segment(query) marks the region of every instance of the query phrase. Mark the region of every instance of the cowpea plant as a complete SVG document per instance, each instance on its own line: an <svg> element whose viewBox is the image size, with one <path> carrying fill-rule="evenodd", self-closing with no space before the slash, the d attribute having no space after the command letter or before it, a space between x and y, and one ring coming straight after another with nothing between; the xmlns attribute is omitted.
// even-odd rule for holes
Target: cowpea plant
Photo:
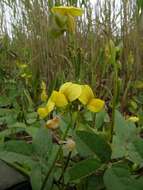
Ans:
<svg viewBox="0 0 143 190"><path fill-rule="evenodd" d="M142 149L143 145L143 141L140 136L140 130L137 126L138 119L134 117L125 119L116 109L115 112L114 130L111 143L110 130L111 124L104 101L98 98L96 98L91 88L87 85L82 85L69 82L63 84L58 91L53 91L47 101L44 101L38 109L39 118L41 126L30 130L27 128L23 129L31 136L32 142L30 143L26 141L18 140L5 140L0 147L0 158L8 163L17 169L25 175L29 177L33 190L41 190L50 189L54 190L67 189L94 189L101 190L105 189L109 190L120 189L136 189L141 190L143 187L142 168L143 158L143 153Z"/></svg>

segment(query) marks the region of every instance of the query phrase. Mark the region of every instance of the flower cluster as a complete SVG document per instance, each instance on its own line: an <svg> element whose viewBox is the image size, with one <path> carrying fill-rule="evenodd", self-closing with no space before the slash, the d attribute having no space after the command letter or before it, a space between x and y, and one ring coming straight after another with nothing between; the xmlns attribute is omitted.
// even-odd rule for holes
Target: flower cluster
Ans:
<svg viewBox="0 0 143 190"><path fill-rule="evenodd" d="M41 118L45 118L50 112L54 110L55 107L63 107L67 106L70 102L72 102L76 100L79 100L83 105L87 107L87 109L93 112L98 112L102 110L105 104L106 103L102 100L97 98L96 99L93 92L91 88L87 85L81 85L70 82L65 82L59 89L59 91L53 91L45 107L42 107L38 108L38 113Z"/></svg>

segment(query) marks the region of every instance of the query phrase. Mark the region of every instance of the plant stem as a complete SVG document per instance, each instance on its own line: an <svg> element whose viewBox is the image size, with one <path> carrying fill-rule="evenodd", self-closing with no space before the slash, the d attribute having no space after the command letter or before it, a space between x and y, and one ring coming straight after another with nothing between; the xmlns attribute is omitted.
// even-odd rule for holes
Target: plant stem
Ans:
<svg viewBox="0 0 143 190"><path fill-rule="evenodd" d="M72 153L72 151L70 151L67 158L65 165L63 168L61 175L62 176L60 176L58 181L61 182L62 178L63 180L64 174L68 166ZM76 123L77 124L75 120L73 127L73 131L76 127ZM63 190L64 190L64 189L63 188Z"/></svg>
<svg viewBox="0 0 143 190"><path fill-rule="evenodd" d="M126 89L125 87L124 93L122 97L121 106L121 111L124 113L125 104L128 93L131 83L132 79L132 76L130 76L128 81L127 84Z"/></svg>
<svg viewBox="0 0 143 190"><path fill-rule="evenodd" d="M41 190L44 190L46 185L46 183L53 169L58 158L60 152L62 148L62 145L60 145L58 149L54 159L51 166L48 171L45 178L43 183L41 187ZM70 123L67 127L67 128L64 134L63 135L62 140L66 140L65 139L67 136L69 130L71 126Z"/></svg>
<svg viewBox="0 0 143 190"><path fill-rule="evenodd" d="M0 160L1 160L8 165L18 171L25 176L28 177L30 176L30 173L25 169L21 166L20 166L17 164L6 162L5 160L1 159Z"/></svg>
<svg viewBox="0 0 143 190"><path fill-rule="evenodd" d="M114 131L115 120L115 116L116 104L118 92L118 69L117 64L118 63L114 62L114 82L113 93L112 108L111 124L110 138L110 142L112 143Z"/></svg>
<svg viewBox="0 0 143 190"><path fill-rule="evenodd" d="M62 179L66 170L66 169L68 166L71 156L72 152L69 152L65 165L63 168L61 175L62 176L60 176L58 181L60 182Z"/></svg>

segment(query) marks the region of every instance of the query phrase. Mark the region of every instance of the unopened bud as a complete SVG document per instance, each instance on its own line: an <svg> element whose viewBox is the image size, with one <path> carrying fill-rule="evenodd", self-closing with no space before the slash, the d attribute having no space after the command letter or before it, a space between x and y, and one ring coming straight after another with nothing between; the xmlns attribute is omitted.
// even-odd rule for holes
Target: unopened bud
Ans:
<svg viewBox="0 0 143 190"><path fill-rule="evenodd" d="M48 98L48 96L46 92L46 90L43 90L41 94L41 100L42 102L46 102Z"/></svg>
<svg viewBox="0 0 143 190"><path fill-rule="evenodd" d="M134 123L138 122L139 120L140 119L136 116L132 116L128 118L128 121L130 121Z"/></svg>
<svg viewBox="0 0 143 190"><path fill-rule="evenodd" d="M53 129L57 129L59 126L60 120L61 119L57 116L52 119L47 121L46 126L46 128Z"/></svg>
<svg viewBox="0 0 143 190"><path fill-rule="evenodd" d="M68 139L66 142L65 146L67 150L71 151L70 152L74 150L76 145L75 141L71 139Z"/></svg>

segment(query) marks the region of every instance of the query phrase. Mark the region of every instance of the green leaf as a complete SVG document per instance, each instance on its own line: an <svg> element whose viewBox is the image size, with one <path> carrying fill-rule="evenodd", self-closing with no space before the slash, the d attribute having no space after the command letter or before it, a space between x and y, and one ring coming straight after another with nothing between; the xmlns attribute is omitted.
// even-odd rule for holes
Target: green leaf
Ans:
<svg viewBox="0 0 143 190"><path fill-rule="evenodd" d="M106 117L108 117L107 112L106 114L105 110L102 111L96 114L96 123L95 124L97 125L95 125L97 129L100 129L102 127Z"/></svg>
<svg viewBox="0 0 143 190"><path fill-rule="evenodd" d="M25 128L25 131L33 138L35 138L37 133L39 129L35 127L30 126L30 127Z"/></svg>
<svg viewBox="0 0 143 190"><path fill-rule="evenodd" d="M121 114L120 112L116 111L115 114L115 134L118 135L119 138L123 140L121 141L129 141L131 139L132 141L135 136L136 138L136 135L137 131L135 125L132 123L128 123Z"/></svg>
<svg viewBox="0 0 143 190"><path fill-rule="evenodd" d="M51 152L53 143L52 142L52 137L50 132L51 131L45 128L40 128L39 130L38 128L37 134L33 140L33 144L35 152L41 157L43 158L45 157Z"/></svg>
<svg viewBox="0 0 143 190"><path fill-rule="evenodd" d="M134 142L129 144L128 143L127 150L126 157L130 160L136 164L138 164L139 165L143 163L143 159L137 149L134 144ZM138 139L137 140L138 142Z"/></svg>
<svg viewBox="0 0 143 190"><path fill-rule="evenodd" d="M106 162L110 160L111 156L111 148L109 144L99 135L97 135L97 134L93 132L81 131L77 131L76 133L79 138L87 145L89 149L97 155L101 160L101 161Z"/></svg>
<svg viewBox="0 0 143 190"><path fill-rule="evenodd" d="M101 164L102 163L98 162L100 161L94 158L92 158L85 160L81 161L76 164L71 168L70 168L68 172L70 182L71 181L73 181L81 179L90 175L96 171L96 170L100 168Z"/></svg>
<svg viewBox="0 0 143 190"><path fill-rule="evenodd" d="M10 99L8 97L2 96L0 98L0 107L5 107L11 104Z"/></svg>
<svg viewBox="0 0 143 190"><path fill-rule="evenodd" d="M29 124L35 123L37 120L37 113L35 112L31 112L33 113L28 113L26 116L26 122Z"/></svg>
<svg viewBox="0 0 143 190"><path fill-rule="evenodd" d="M31 169L33 165L36 165L36 162L33 160L28 156L27 156L20 154L12 152L4 151L0 151L0 159L5 161L5 162L13 164L14 163L18 163L22 165L26 165L31 166Z"/></svg>
<svg viewBox="0 0 143 190"><path fill-rule="evenodd" d="M74 134L74 138L76 143L76 150L77 150L79 155L83 158L86 158L90 156L93 156L94 154L89 148L80 138L78 135Z"/></svg>
<svg viewBox="0 0 143 190"><path fill-rule="evenodd" d="M32 190L39 190L41 188L42 182L42 175L41 166L39 165L35 165L37 166L33 167L31 172L30 179L32 187Z"/></svg>
<svg viewBox="0 0 143 190"><path fill-rule="evenodd" d="M3 111L1 114L5 114L1 117L0 118L0 122L1 126L3 124L8 124L9 125L15 123L17 119L17 115L16 112L15 112L9 111L11 112L7 112L6 115Z"/></svg>
<svg viewBox="0 0 143 190"><path fill-rule="evenodd" d="M139 138L141 139L137 139L134 143L134 145L137 151L140 155L142 158L143 160L143 139Z"/></svg>
<svg viewBox="0 0 143 190"><path fill-rule="evenodd" d="M100 175L96 174L98 175L93 175L88 177L87 182L88 186L87 184L87 190L99 190L104 189L103 177L104 176Z"/></svg>
<svg viewBox="0 0 143 190"><path fill-rule="evenodd" d="M135 176L132 176L129 171L129 169L128 167L124 165L119 164L117 165L110 167L112 168L107 169L104 175L104 182L107 189L108 190L126 190L142 190L143 188L143 179L135 179Z"/></svg>
<svg viewBox="0 0 143 190"><path fill-rule="evenodd" d="M10 128L11 128L11 129L13 133L15 129L16 132L16 130L20 130L20 129L26 132L33 138L36 136L37 132L39 129L36 125L35 127L36 124L38 125L38 123L33 124L35 125L33 126L28 126L24 123L20 122L17 122L12 125L7 126Z"/></svg>
<svg viewBox="0 0 143 190"><path fill-rule="evenodd" d="M129 144L128 149L128 156L130 160L137 164L142 164L143 162L143 140L141 138L137 138L133 143Z"/></svg>
<svg viewBox="0 0 143 190"><path fill-rule="evenodd" d="M10 125L7 127L14 128L26 128L27 127L25 123L20 122L16 122L16 123Z"/></svg>
<svg viewBox="0 0 143 190"><path fill-rule="evenodd" d="M93 121L93 113L87 110L83 113L84 115L84 119L87 121Z"/></svg>
<svg viewBox="0 0 143 190"><path fill-rule="evenodd" d="M125 141L122 141L121 137L120 139L118 135L117 135L115 136L114 136L112 144L112 156L113 160L115 158L120 158L126 155L126 148L124 142Z"/></svg>
<svg viewBox="0 0 143 190"><path fill-rule="evenodd" d="M10 136L11 134L15 134L15 133L23 131L23 129L21 128L9 128L7 129L6 129L0 132L0 139L4 139L6 137Z"/></svg>
<svg viewBox="0 0 143 190"><path fill-rule="evenodd" d="M18 153L23 155L32 156L33 154L33 148L32 144L29 144L24 141L18 140L20 141L16 140L10 140L12 141L8 141L4 143L4 150L6 151Z"/></svg>
<svg viewBox="0 0 143 190"><path fill-rule="evenodd" d="M132 143L136 141L138 138L138 131L134 123L126 121L122 115L117 111L116 110L115 117L115 128L114 130L115 134L113 138L112 149L112 158L118 158L126 156L127 156L131 153L133 156L133 152L132 154L131 149L133 150Z"/></svg>

